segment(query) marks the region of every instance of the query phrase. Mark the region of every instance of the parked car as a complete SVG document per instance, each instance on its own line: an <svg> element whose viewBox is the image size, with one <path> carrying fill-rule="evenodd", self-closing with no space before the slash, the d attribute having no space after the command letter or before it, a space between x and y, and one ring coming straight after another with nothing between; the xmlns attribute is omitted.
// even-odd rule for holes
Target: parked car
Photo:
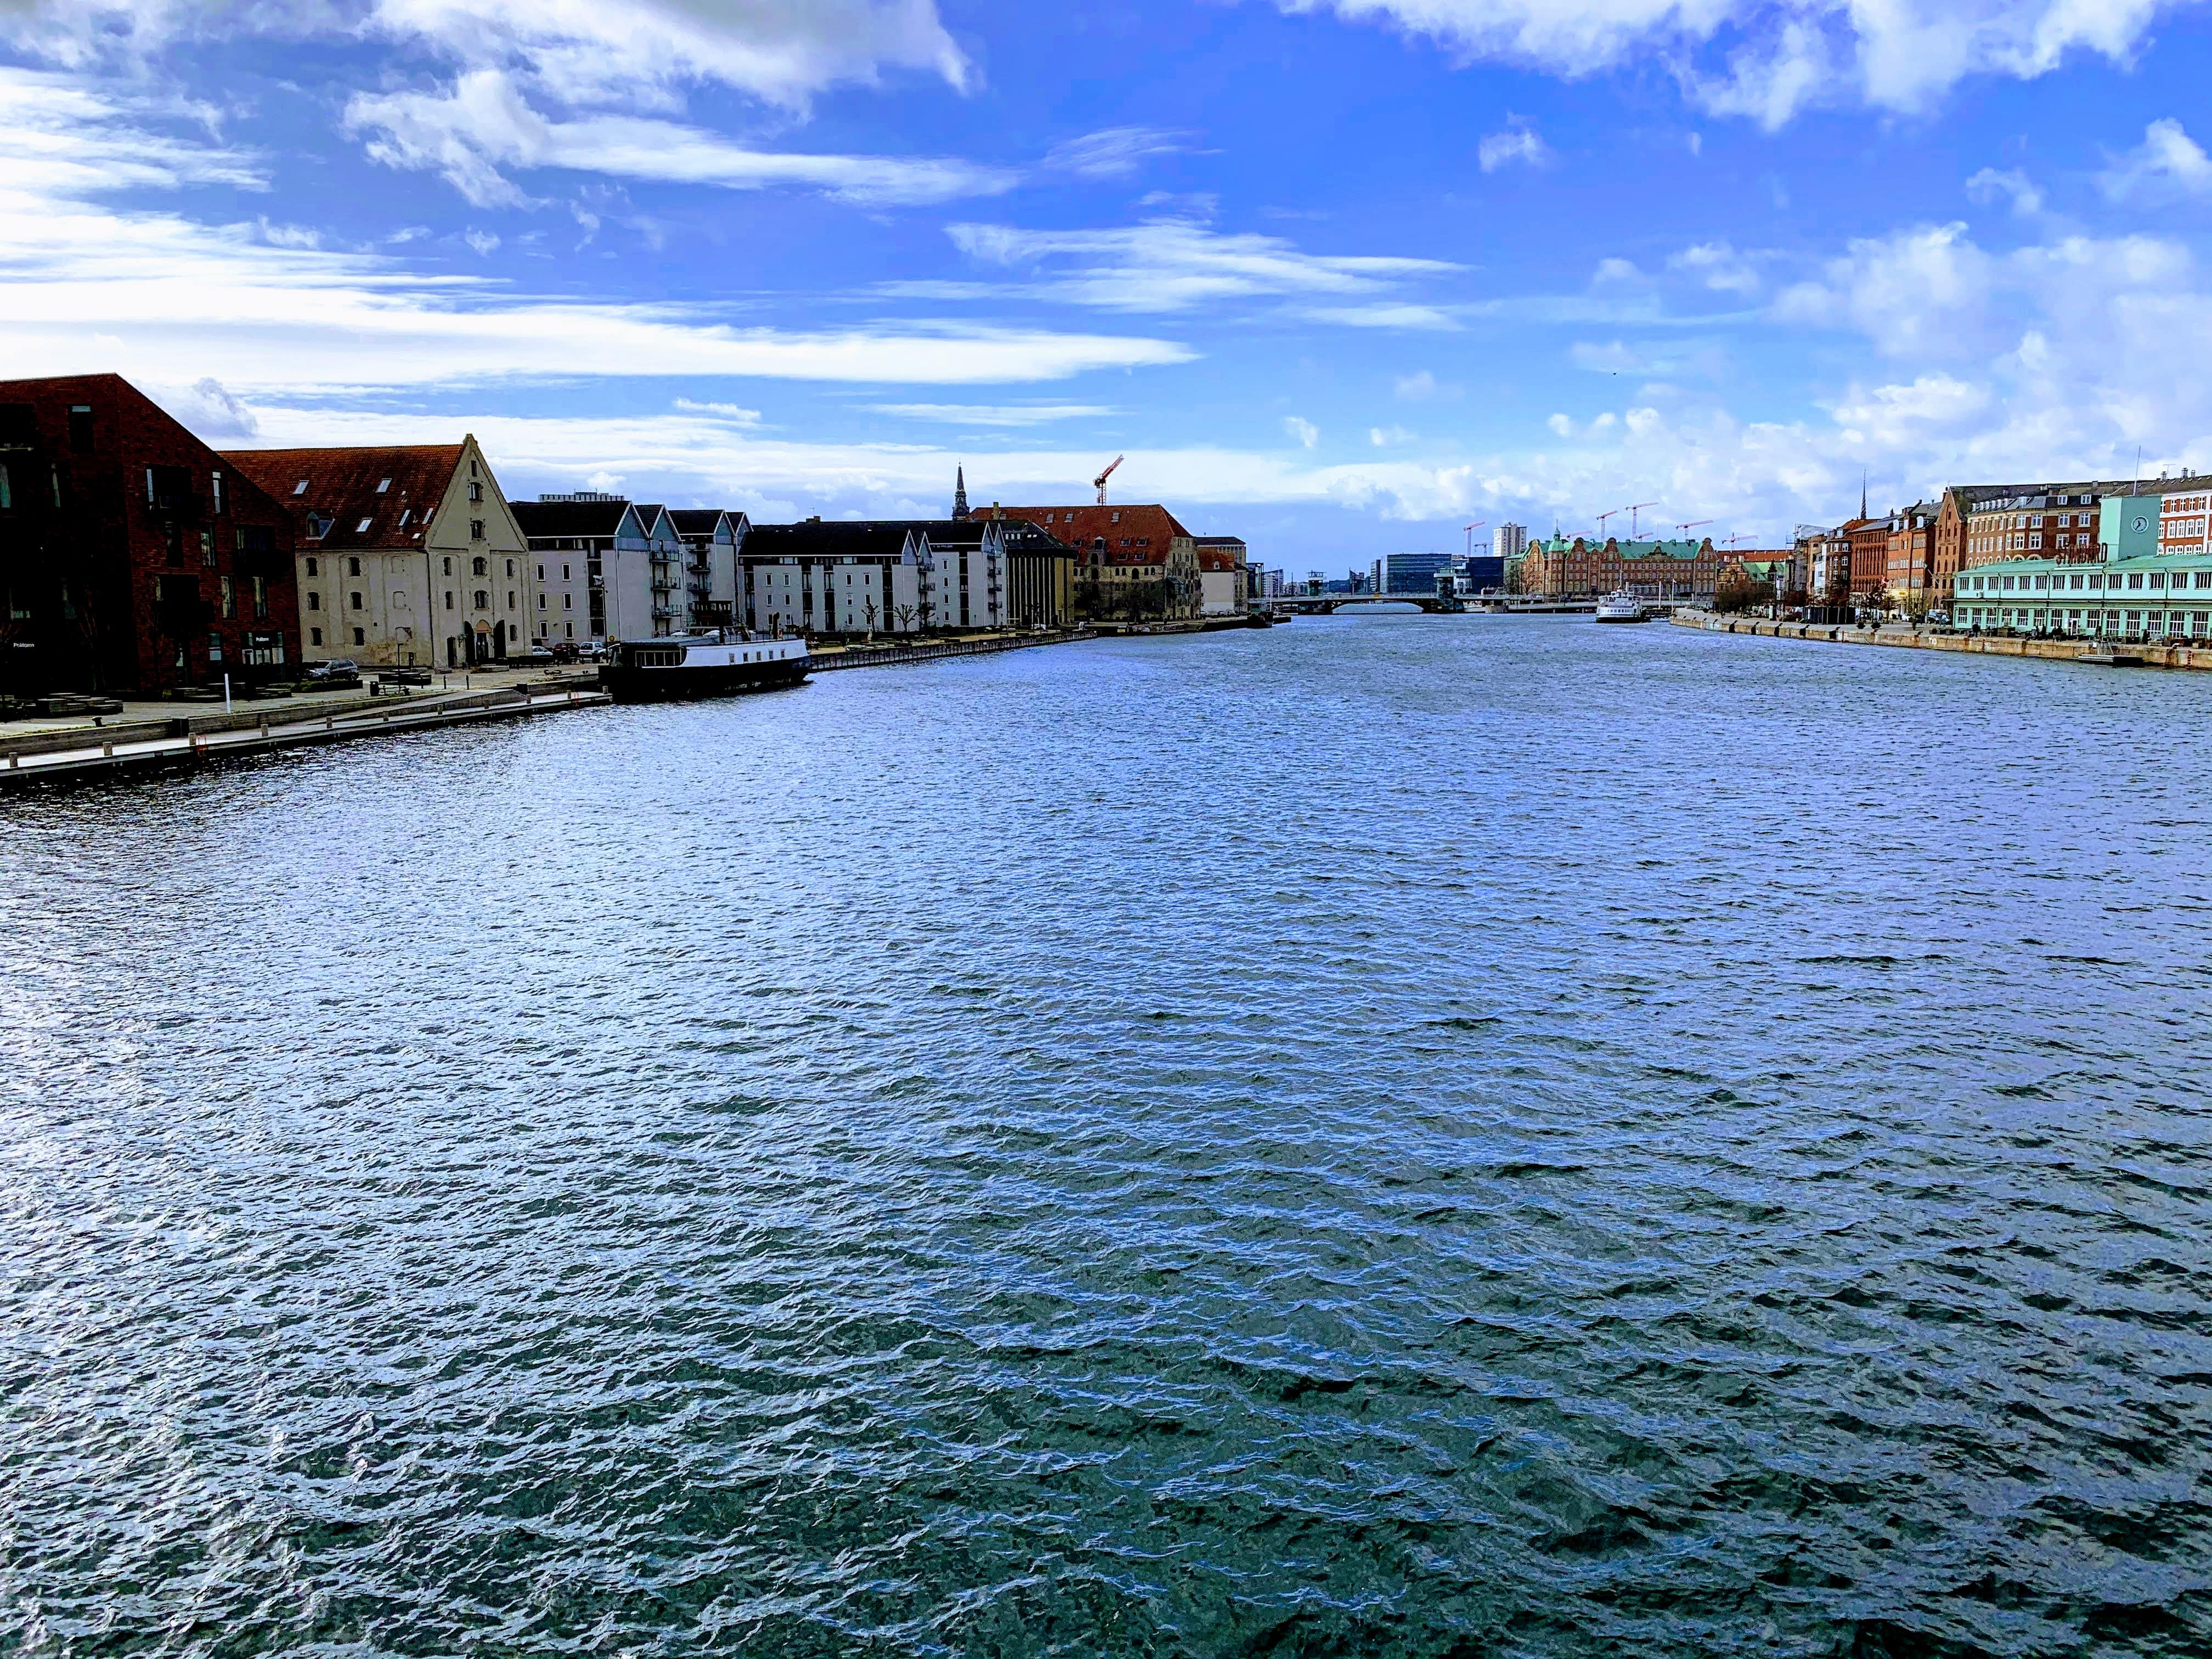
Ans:
<svg viewBox="0 0 2212 1659"><path fill-rule="evenodd" d="M554 652L545 647L535 646L519 651L510 651L506 660L509 666L528 667L550 665L556 660Z"/></svg>
<svg viewBox="0 0 2212 1659"><path fill-rule="evenodd" d="M340 659L307 665L304 677L311 684L326 688L358 685L362 683L359 665L355 660Z"/></svg>
<svg viewBox="0 0 2212 1659"><path fill-rule="evenodd" d="M602 641L590 641L578 643L575 647L577 659L586 661L603 661L606 654L606 646Z"/></svg>

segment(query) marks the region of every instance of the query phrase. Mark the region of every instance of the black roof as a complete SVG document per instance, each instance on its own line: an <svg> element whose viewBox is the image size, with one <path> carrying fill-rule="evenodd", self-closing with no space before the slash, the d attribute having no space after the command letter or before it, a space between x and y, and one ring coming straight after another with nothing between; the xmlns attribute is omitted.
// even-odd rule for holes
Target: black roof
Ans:
<svg viewBox="0 0 2212 1659"><path fill-rule="evenodd" d="M509 506L525 536L532 539L545 538L612 537L630 504L625 501L611 501L564 502L512 501Z"/></svg>
<svg viewBox="0 0 2212 1659"><path fill-rule="evenodd" d="M980 531L964 520L807 520L793 524L750 526L744 538L747 553L775 556L820 557L898 555L910 533L921 532L939 544L980 540Z"/></svg>
<svg viewBox="0 0 2212 1659"><path fill-rule="evenodd" d="M669 508L669 516L680 535L711 535L718 521L727 515L725 509L706 508Z"/></svg>

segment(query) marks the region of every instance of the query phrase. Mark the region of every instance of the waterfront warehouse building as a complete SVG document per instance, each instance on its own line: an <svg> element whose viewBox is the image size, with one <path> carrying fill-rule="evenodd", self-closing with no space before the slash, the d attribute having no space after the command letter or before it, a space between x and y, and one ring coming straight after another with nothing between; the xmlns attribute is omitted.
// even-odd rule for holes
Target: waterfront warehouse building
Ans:
<svg viewBox="0 0 2212 1659"><path fill-rule="evenodd" d="M291 511L295 525L297 620L310 660L349 659L365 665L454 668L500 659L525 645L532 606L527 543L472 434L456 444L426 446L232 451L224 458Z"/></svg>
<svg viewBox="0 0 2212 1659"><path fill-rule="evenodd" d="M301 659L291 513L234 463L213 451L119 375L0 381L0 689L24 696L62 690L154 693L185 687L291 678Z"/></svg>
<svg viewBox="0 0 2212 1659"><path fill-rule="evenodd" d="M970 517L1024 520L1075 551L1074 606L1080 619L1138 622L1196 620L1201 613L1203 590L1196 539L1164 505L1148 504L1000 507L995 503Z"/></svg>

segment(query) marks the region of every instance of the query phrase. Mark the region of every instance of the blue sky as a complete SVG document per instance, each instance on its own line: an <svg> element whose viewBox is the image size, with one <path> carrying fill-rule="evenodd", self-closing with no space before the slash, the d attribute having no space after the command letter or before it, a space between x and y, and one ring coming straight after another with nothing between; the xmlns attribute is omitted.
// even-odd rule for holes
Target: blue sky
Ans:
<svg viewBox="0 0 2212 1659"><path fill-rule="evenodd" d="M2212 313L2203 264L2212 202L2206 7L2131 0L1273 0L1057 8L948 0L0 0L0 358L11 374L122 371L222 444L483 440L512 494L580 487L745 508L759 520L941 512L957 461L977 501L1073 501L1115 453L1119 499L1165 501L1201 532L1243 533L1265 563L1336 570L1391 550L1458 546L1470 520L1589 530L1603 511L1645 501L1644 527L1701 520L1760 544L1856 508L1863 471L1877 507L1964 482L2212 465Z"/></svg>

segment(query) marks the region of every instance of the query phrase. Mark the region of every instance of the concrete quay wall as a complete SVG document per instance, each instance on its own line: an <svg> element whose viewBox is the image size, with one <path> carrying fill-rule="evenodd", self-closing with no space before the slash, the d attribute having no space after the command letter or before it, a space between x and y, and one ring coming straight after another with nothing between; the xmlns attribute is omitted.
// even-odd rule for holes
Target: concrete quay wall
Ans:
<svg viewBox="0 0 2212 1659"><path fill-rule="evenodd" d="M2165 645L2106 639L2039 639L1891 629L1872 631L1852 626L1778 622L1680 611L1670 619L1674 625L1714 632L1900 648L1942 650L1967 653L2068 661L2118 653L2150 667L2212 670L2212 646Z"/></svg>

